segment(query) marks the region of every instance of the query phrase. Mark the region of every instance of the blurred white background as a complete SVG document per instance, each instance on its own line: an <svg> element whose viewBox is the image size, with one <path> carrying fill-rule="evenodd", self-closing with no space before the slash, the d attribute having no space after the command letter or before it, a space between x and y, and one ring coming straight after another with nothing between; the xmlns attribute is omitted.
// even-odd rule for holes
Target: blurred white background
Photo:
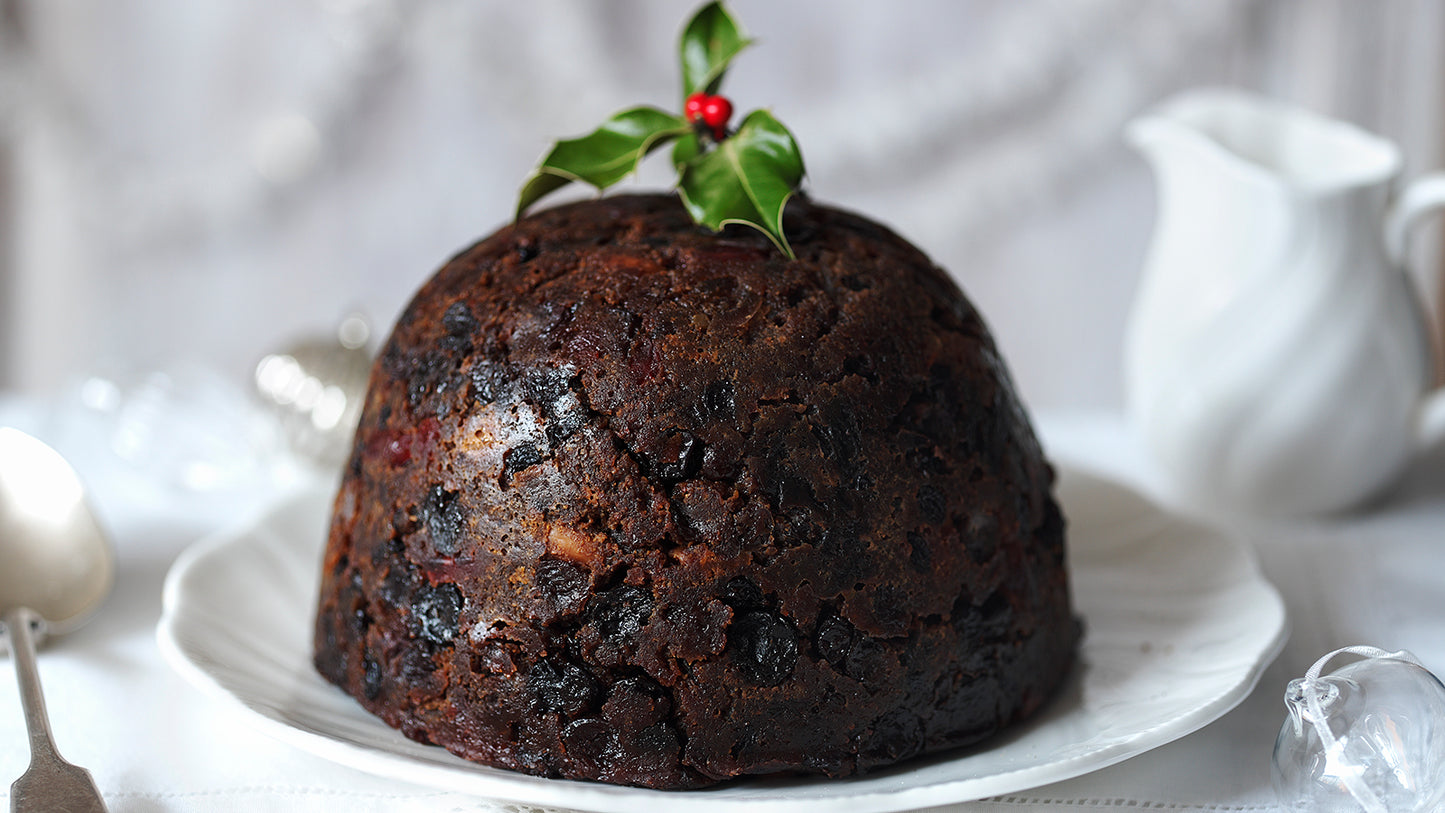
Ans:
<svg viewBox="0 0 1445 813"><path fill-rule="evenodd" d="M493 3L448 0L0 0L0 389L42 395L90 372L145 371L194 360L242 382L260 356L301 333L328 332L349 310L362 310L384 330L418 285L447 257L509 219L517 189L552 139L586 132L614 110L640 102L677 107L676 34L695 0ZM1234 84L1298 102L1399 140L1411 175L1445 163L1445 4L1431 0L1029 0L834 0L822 3L733 0L731 7L760 44L739 58L724 89L741 110L769 106L801 141L814 197L866 213L893 226L950 270L992 323L1027 402L1036 407L1118 407L1123 325L1153 221L1152 180L1119 136L1124 122L1163 97L1197 84ZM1421 240L1419 272L1438 302L1439 240ZM660 165L641 179L652 186L667 180Z"/></svg>

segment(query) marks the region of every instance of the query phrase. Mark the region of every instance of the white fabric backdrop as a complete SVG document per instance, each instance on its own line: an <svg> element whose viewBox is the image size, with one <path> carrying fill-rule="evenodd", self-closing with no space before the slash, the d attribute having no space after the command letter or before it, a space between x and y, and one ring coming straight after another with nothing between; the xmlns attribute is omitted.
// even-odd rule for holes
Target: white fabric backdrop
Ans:
<svg viewBox="0 0 1445 813"><path fill-rule="evenodd" d="M481 3L458 0L0 0L0 123L0 317L0 387L41 393L81 373L143 371L194 358L241 379L260 355L299 332L327 330L349 309L360 308L383 327L442 259L508 219L516 189L550 139L586 131L613 110L635 103L676 104L675 36L695 0ZM726 89L742 109L770 105L802 141L813 195L887 221L951 270L993 323L1027 400L1036 406L1118 405L1122 327L1152 219L1151 179L1118 138L1121 123L1164 95L1198 82L1239 84L1292 99L1401 139L1414 168L1441 165L1445 3L1430 0L1360 3L1343 0L1033 0L911 0L907 3L734 1L734 9L761 44L739 59Z"/></svg>

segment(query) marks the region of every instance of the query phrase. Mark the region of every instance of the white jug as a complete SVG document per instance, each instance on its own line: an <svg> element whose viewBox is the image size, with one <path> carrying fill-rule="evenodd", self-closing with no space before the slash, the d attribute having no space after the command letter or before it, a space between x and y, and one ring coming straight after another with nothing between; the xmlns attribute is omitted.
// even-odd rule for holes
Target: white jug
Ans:
<svg viewBox="0 0 1445 813"><path fill-rule="evenodd" d="M1403 262L1408 232L1422 214L1445 206L1445 173L1419 178L1395 196L1402 161L1395 145L1356 127L1241 92L1203 89L1176 98L1129 125L1127 137L1149 159L1158 180L1158 221L1127 331L1124 369L1129 413L1177 496L1200 507L1263 514L1302 514L1351 508L1389 484L1428 435L1445 425L1445 396L1429 392L1434 360L1420 302Z"/></svg>

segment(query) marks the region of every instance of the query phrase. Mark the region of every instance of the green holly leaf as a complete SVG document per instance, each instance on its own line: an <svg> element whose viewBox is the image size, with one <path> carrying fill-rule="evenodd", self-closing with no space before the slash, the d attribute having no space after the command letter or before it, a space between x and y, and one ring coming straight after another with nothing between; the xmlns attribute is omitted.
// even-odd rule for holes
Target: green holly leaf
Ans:
<svg viewBox="0 0 1445 813"><path fill-rule="evenodd" d="M672 153L682 200L694 220L717 231L729 223L740 223L760 230L790 258L795 257L782 230L782 212L805 173L800 152L790 132L766 111L755 111L746 117L737 131L729 134L724 123L704 124L651 107L635 107L615 115L591 134L557 142L523 186L515 213L519 217L536 201L574 181L584 181L603 191L633 172L643 157L670 141L677 140ZM679 46L683 78L683 103L696 92L715 96L732 59L751 43L726 8L715 0L704 5L685 25Z"/></svg>
<svg viewBox="0 0 1445 813"><path fill-rule="evenodd" d="M732 59L752 42L744 34L734 19L720 2L711 2L699 10L684 28L679 47L682 70L682 97L684 101L693 93L700 92L715 94Z"/></svg>
<svg viewBox="0 0 1445 813"><path fill-rule="evenodd" d="M695 221L716 231L730 223L740 223L763 231L790 259L795 257L782 230L782 213L787 202L805 174L801 154L791 133L767 111L755 110L746 117L737 131L708 151L699 153L684 140L674 149L674 161L692 155L682 168L679 188L683 202Z"/></svg>
<svg viewBox="0 0 1445 813"><path fill-rule="evenodd" d="M603 190L631 174L645 155L676 137L691 134L692 130L684 118L652 107L639 106L616 113L596 130L582 137L558 141L525 184L519 197L516 213L519 217L530 206L542 197L575 181L583 181Z"/></svg>
<svg viewBox="0 0 1445 813"><path fill-rule="evenodd" d="M674 145L671 156L672 162L680 177L686 168L702 151L702 144L699 134L695 130L679 138Z"/></svg>

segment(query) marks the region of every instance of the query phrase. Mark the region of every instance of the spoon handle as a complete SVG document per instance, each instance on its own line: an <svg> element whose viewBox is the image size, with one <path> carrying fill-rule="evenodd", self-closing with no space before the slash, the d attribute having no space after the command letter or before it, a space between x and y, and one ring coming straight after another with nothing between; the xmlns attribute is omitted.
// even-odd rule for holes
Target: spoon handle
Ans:
<svg viewBox="0 0 1445 813"><path fill-rule="evenodd" d="M45 707L36 660L35 645L31 625L38 618L28 608L12 608L0 619L8 632L16 668L22 704L29 732L31 759L29 768L11 787L11 813L48 810L80 811L86 813L105 813L104 803L88 772L64 760L59 754L54 743Z"/></svg>
<svg viewBox="0 0 1445 813"><path fill-rule="evenodd" d="M54 743L42 692L36 659L34 634L31 626L34 622L34 614L24 607L11 610L4 616L3 621L11 640L11 648L16 667L20 693L30 739L30 746L33 759L42 757L57 758L58 754Z"/></svg>

